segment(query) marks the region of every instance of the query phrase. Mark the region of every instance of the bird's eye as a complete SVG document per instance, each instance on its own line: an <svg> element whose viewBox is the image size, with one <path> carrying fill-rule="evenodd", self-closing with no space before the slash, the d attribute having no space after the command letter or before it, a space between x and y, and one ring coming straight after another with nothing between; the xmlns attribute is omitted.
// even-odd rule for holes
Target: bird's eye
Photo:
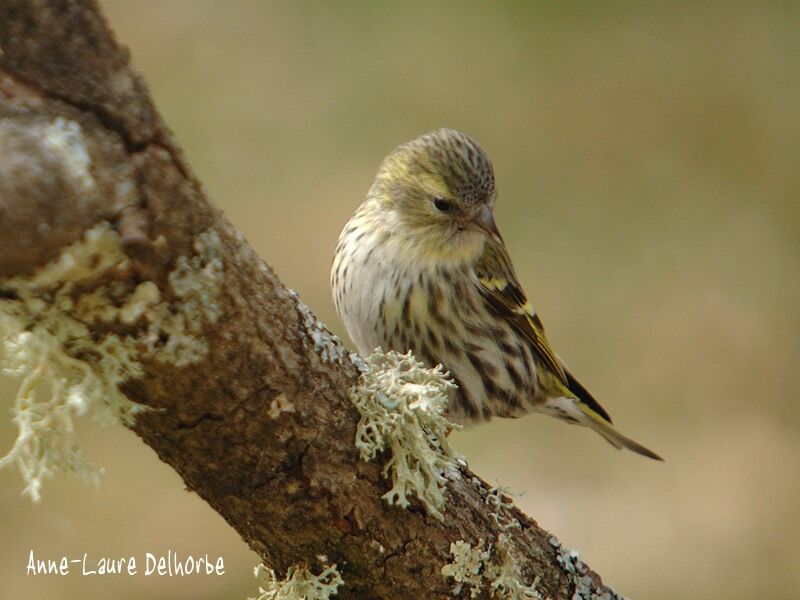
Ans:
<svg viewBox="0 0 800 600"><path fill-rule="evenodd" d="M451 208L451 203L443 198L441 197L436 197L433 202L435 207L442 212L448 212Z"/></svg>

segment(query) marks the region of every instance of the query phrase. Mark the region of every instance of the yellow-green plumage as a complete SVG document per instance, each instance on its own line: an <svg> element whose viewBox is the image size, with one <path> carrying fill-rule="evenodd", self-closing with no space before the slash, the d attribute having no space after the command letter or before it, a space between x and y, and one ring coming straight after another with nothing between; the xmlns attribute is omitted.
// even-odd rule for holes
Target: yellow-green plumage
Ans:
<svg viewBox="0 0 800 600"><path fill-rule="evenodd" d="M451 394L450 419L467 424L488 420L493 416L518 417L531 412L541 412L592 428L617 448L624 447L657 460L659 456L614 430L609 415L575 379L549 345L541 321L522 290L493 217L495 190L493 167L483 150L467 135L450 129L439 129L398 147L384 160L364 203L358 208L340 235L331 272L331 285L336 309L361 353L370 353L375 347L403 352L409 350L430 366L442 363L460 387Z"/></svg>

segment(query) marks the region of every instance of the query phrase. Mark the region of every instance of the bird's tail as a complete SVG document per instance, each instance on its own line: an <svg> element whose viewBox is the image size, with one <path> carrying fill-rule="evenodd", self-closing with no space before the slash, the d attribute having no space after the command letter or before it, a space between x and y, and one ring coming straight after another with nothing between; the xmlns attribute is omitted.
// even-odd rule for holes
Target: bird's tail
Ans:
<svg viewBox="0 0 800 600"><path fill-rule="evenodd" d="M564 394L565 395L549 399L539 408L542 412L569 422L575 424L586 426L595 431L616 448L620 449L624 447L640 455L656 460L664 461L659 455L624 435L615 429L610 420L596 410L582 399L572 395Z"/></svg>
<svg viewBox="0 0 800 600"><path fill-rule="evenodd" d="M580 410L582 418L579 419L579 423L589 427L601 435L607 441L615 447L619 449L623 447L643 456L656 460L664 461L659 455L640 444L617 431L609 421L599 414L586 404L579 400L575 400L574 405Z"/></svg>

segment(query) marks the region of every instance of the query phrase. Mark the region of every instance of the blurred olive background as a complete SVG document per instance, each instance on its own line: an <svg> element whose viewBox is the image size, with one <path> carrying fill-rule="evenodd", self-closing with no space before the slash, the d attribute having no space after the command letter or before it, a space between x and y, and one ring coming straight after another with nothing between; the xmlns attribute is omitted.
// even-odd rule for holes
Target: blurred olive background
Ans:
<svg viewBox="0 0 800 600"><path fill-rule="evenodd" d="M362 199L382 157L396 145L438 126L460 128L476 137L494 160L499 190L497 218L526 289L545 320L552 343L627 433L664 455L662 465L609 447L598 435L542 417L496 422L452 437L479 476L523 493L516 502L581 556L620 592L634 598L796 598L800 583L800 406L797 381L800 349L800 9L794 2L690 4L622 3L359 3L223 2L187 1L101 3L212 198L289 286L346 340L328 293L328 269L339 230ZM122 428L99 430L90 424L79 428L86 452L108 470L98 491L63 476L47 483L40 506L20 497L21 481L13 470L0 472L0 578L6 598L243 598L257 590L250 571L258 561L233 531L142 443ZM173 551L225 556L225 577L25 577L29 549L41 557L137 555ZM9 449L15 433L11 423L1 422L0 447ZM14 387L4 380L1 395L10 402Z"/></svg>

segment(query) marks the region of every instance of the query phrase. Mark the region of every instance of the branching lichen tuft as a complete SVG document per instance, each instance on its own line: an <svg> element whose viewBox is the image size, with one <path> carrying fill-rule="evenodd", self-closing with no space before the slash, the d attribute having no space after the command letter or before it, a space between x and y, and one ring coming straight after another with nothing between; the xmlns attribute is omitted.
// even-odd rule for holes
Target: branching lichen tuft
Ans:
<svg viewBox="0 0 800 600"><path fill-rule="evenodd" d="M147 356L180 366L199 360L207 350L201 335L202 324L218 319L217 295L221 289L222 271L219 239L213 230L197 236L192 258L181 257L169 278L174 301L166 302L156 283L145 281L136 285L104 276L113 268L124 273L127 262L119 235L105 222L87 231L84 238L64 249L60 256L29 276L12 277L0 282L0 338L2 345L0 368L4 374L22 378L14 406L14 420L19 432L13 448L0 460L0 467L15 463L26 484L25 491L34 501L39 500L42 481L58 471L75 474L96 482L100 472L83 454L78 445L72 420L87 413L100 423L131 423L135 414L145 408L128 400L119 390L119 384L142 375L141 358ZM54 147L73 150L75 130L68 128L54 137ZM136 332L124 335L110 331L110 325L142 325Z"/></svg>
<svg viewBox="0 0 800 600"><path fill-rule="evenodd" d="M459 595L464 585L469 585L471 597L476 598L486 589L491 598L510 600L541 599L541 595L536 589L539 577L535 577L531 585L526 585L521 582L521 574L511 531L521 527L519 522L508 514L507 508L511 503L503 488L498 486L489 490L484 501L490 508L490 514L501 530L496 542L485 547L485 539L480 539L476 547L462 540L452 543L450 549L454 559L440 570L444 577L454 579L456 584L453 589L454 595Z"/></svg>
<svg viewBox="0 0 800 600"><path fill-rule="evenodd" d="M495 549L495 563L487 568L486 574L489 585L490 596L494 598L509 600L541 599L541 594L536 590L539 580L538 574L530 585L525 585L520 581L521 575L518 561L511 535L507 531L499 534Z"/></svg>
<svg viewBox="0 0 800 600"><path fill-rule="evenodd" d="M383 469L384 477L391 473L393 488L382 497L390 504L398 504L404 508L409 505L408 496L415 495L430 513L442 521L444 505L443 489L447 478L458 477L460 472L458 457L447 441L446 433L459 427L448 421L444 415L448 402L448 392L456 387L439 365L429 370L409 353L404 355L376 350L367 360L368 369L362 373L358 383L351 391L351 398L361 415L356 434L356 445L364 460L370 460L388 448L391 454Z"/></svg>
<svg viewBox="0 0 800 600"><path fill-rule="evenodd" d="M255 598L251 598L247 600L327 600L337 594L338 587L345 584L335 565L325 566L320 574L314 575L306 566L295 566L289 567L285 579L279 580L273 570L263 565L256 566L254 570L255 577L263 582L259 588L259 595Z"/></svg>
<svg viewBox="0 0 800 600"><path fill-rule="evenodd" d="M442 567L441 574L447 578L452 578L455 582L452 592L456 596L460 595L464 586L470 586L470 598L478 598L486 589L490 598L506 600L519 600L542 599L536 588L539 579L538 575L529 586L520 582L520 574L517 561L513 554L513 543L509 534L503 532L495 545L485 546L485 540L481 538L475 547L462 540L452 543L449 548L454 560Z"/></svg>
<svg viewBox="0 0 800 600"><path fill-rule="evenodd" d="M490 515L498 526L500 530L506 532L521 528L519 521L510 514L509 510L513 505L512 497L520 495L511 492L503 486L497 485L487 491L484 501L489 507L490 511Z"/></svg>
<svg viewBox="0 0 800 600"><path fill-rule="evenodd" d="M0 366L4 374L22 378L14 406L14 421L18 429L18 436L12 448L0 461L0 467L16 464L26 484L24 491L35 501L39 500L42 481L59 470L97 482L100 471L81 453L74 431L73 418L88 413L101 422L129 422L140 407L129 401L118 389L118 385L127 379L141 374L133 341L110 334L98 341L92 341L86 323L65 314L75 306L71 293L76 283L89 281L124 259L117 234L107 226L98 226L87 233L84 239L66 248L58 258L29 278L18 277L5 281L2 286L12 297L0 301L0 338L3 342Z"/></svg>
<svg viewBox="0 0 800 600"><path fill-rule="evenodd" d="M484 547L485 541L481 538L476 548L461 539L451 544L450 551L453 556L453 561L442 568L441 573L444 577L454 579L455 585L452 590L454 595L460 595L464 585L470 586L470 598L478 598L483 588L485 575L484 570L491 558L491 552Z"/></svg>

